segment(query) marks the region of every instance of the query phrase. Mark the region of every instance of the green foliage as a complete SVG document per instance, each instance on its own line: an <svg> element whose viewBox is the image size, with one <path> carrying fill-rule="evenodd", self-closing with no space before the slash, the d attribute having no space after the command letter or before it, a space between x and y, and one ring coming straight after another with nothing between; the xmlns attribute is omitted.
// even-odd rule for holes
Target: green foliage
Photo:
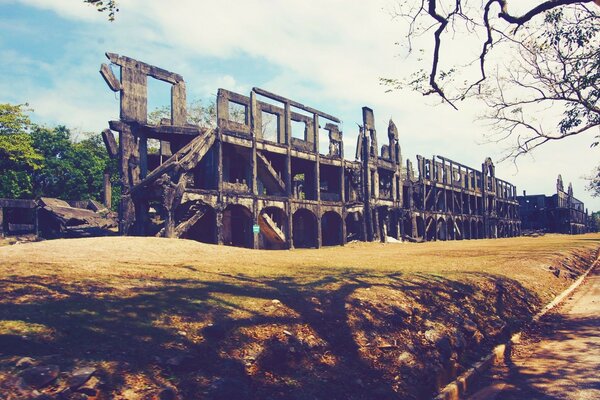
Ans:
<svg viewBox="0 0 600 400"><path fill-rule="evenodd" d="M26 113L32 110L25 108L29 105L25 104L14 105L8 104L0 104L0 135L6 135L26 132L31 125L30 117Z"/></svg>
<svg viewBox="0 0 600 400"><path fill-rule="evenodd" d="M589 182L587 188L592 194L592 196L596 197L600 197L600 165L598 165L592 175L589 179Z"/></svg>
<svg viewBox="0 0 600 400"><path fill-rule="evenodd" d="M88 134L85 139L77 142L72 139L70 131L64 126L50 128L32 124L25 105L0 104L0 197L15 198L55 197L68 200L102 199L104 171L108 170L116 182L118 178L116 161L109 159L100 134ZM118 198L120 193L117 188L112 196Z"/></svg>
<svg viewBox="0 0 600 400"><path fill-rule="evenodd" d="M591 218L592 218L594 224L594 228L598 231L600 231L600 211L596 211L591 214Z"/></svg>
<svg viewBox="0 0 600 400"><path fill-rule="evenodd" d="M27 114L26 105L20 105L0 104L0 197L17 198L24 198L32 196L33 189L31 175L41 168L43 157L34 149L32 137L27 133L31 126L31 122Z"/></svg>
<svg viewBox="0 0 600 400"><path fill-rule="evenodd" d="M547 60L555 63L565 75L560 78L566 82L558 81L572 90L571 98L576 99L567 103L564 113L564 117L559 124L559 129L561 133L565 134L583 126L596 126L600 124L600 114L597 109L600 102L600 52L600 15L586 11L558 9L547 13L545 19L544 30L541 36L540 47L552 56L547 56ZM570 94L566 89L558 92L566 97Z"/></svg>
<svg viewBox="0 0 600 400"><path fill-rule="evenodd" d="M216 127L216 104L213 100L206 105L200 100L194 100L187 105L187 119L189 123L205 128L212 128ZM163 119L171 120L171 110L170 106L163 106L156 109L148 114L148 123L154 125L159 125Z"/></svg>
<svg viewBox="0 0 600 400"><path fill-rule="evenodd" d="M31 133L35 148L44 156L44 167L34 173L33 178L34 196L42 196L55 197L67 200L80 200L93 199L98 200L102 199L103 179L104 172L108 167L110 162L99 134L94 134L79 142L72 142L69 129L61 125L53 129L36 126Z"/></svg>
<svg viewBox="0 0 600 400"><path fill-rule="evenodd" d="M95 6L99 12L108 12L108 18L110 21L114 21L116 12L119 11L116 0L110 0L106 1L100 0L84 0L84 2Z"/></svg>

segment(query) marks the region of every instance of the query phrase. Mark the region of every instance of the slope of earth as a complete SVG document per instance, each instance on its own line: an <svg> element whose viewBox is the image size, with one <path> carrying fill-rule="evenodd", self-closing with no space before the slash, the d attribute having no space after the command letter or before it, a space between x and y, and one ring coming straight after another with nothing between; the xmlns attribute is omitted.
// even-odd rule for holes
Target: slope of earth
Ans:
<svg viewBox="0 0 600 400"><path fill-rule="evenodd" d="M174 398L247 399L403 399L424 398L528 319L592 263L600 246L600 234L573 236L549 235L543 237L413 244L354 243L347 246L315 250L259 251L203 244L187 240L124 237L59 240L0 247L0 398L16 399L45 394L46 398L135 399ZM25 378L44 369L52 376L34 391ZM94 377L85 383L74 382L74 369L91 366Z"/></svg>

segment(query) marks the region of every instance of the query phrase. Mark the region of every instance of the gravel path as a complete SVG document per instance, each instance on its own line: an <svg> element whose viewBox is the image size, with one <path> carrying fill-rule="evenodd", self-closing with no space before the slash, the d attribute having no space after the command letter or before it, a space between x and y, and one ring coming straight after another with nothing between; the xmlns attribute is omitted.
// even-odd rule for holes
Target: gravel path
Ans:
<svg viewBox="0 0 600 400"><path fill-rule="evenodd" d="M559 309L543 318L542 321L525 333L520 343L514 345L511 356L503 363L492 368L484 378L481 386L485 386L472 395L469 400L562 399L585 400L600 399L600 267L596 267L586 280L563 304Z"/></svg>

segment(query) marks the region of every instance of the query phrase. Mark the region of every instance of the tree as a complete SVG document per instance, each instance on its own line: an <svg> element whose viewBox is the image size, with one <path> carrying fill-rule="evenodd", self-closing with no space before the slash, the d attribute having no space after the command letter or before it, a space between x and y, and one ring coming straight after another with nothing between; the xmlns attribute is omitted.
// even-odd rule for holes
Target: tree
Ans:
<svg viewBox="0 0 600 400"><path fill-rule="evenodd" d="M600 126L600 10L589 0L545 0L518 15L510 13L508 0L486 0L475 5L467 0L406 0L396 11L396 16L408 19L409 52L412 52L412 40L421 35L431 35L433 47L428 70L417 71L408 80L382 79L392 90L408 86L424 95L436 95L456 110L458 102L470 97L482 100L490 110L482 117L490 124L491 131L485 136L492 142L508 142L509 146L503 158L514 160L546 143L597 130ZM445 66L442 56L444 48L459 32L473 38L482 38L479 42L479 55L476 60L459 67L455 65ZM510 49L509 62L495 64L490 73L489 58L493 48ZM600 167L592 177L588 189L599 194ZM457 80L461 71L476 63L478 72ZM600 134L591 140L591 147L597 146L600 140ZM595 0L596 5L600 5L600 0Z"/></svg>
<svg viewBox="0 0 600 400"><path fill-rule="evenodd" d="M592 196L596 197L600 197L600 165L598 165L592 175L589 179L589 183L587 187L587 189L591 192Z"/></svg>
<svg viewBox="0 0 600 400"><path fill-rule="evenodd" d="M557 10L573 5L583 6L595 0L546 0L519 15L510 14L508 0L486 0L475 5L467 0L404 0L393 13L395 17L405 19L408 23L407 37L409 42L409 51L412 52L412 39L425 34L432 34L433 48L429 70L417 71L408 82L396 79L383 78L383 82L394 87L408 85L425 95L435 94L456 109L455 103L463 99L472 91L478 88L488 78L486 61L492 48L499 43L510 38L522 28L528 26L535 17L542 16L548 11ZM481 38L479 43L480 49L479 57L476 61L479 65L479 75L470 79L458 88L449 88L446 84L452 74L456 72L456 65L445 69L439 66L443 63L442 52L447 40L451 40L461 30ZM453 89L459 89L455 92L449 93Z"/></svg>
<svg viewBox="0 0 600 400"><path fill-rule="evenodd" d="M33 190L31 175L42 167L43 157L33 148L33 141L28 132L32 125L28 115L27 105L20 105L0 104L0 197L17 198L27 198L32 196Z"/></svg>
<svg viewBox="0 0 600 400"><path fill-rule="evenodd" d="M82 200L91 199L100 200L102 196L104 171L111 168L111 161L106 153L100 134L88 134L87 138L78 142L72 141L70 132L65 126L59 126L53 129L37 126L32 129L31 134L34 147L44 156L44 166L33 173L33 192L36 197L44 196L60 198L66 200Z"/></svg>
<svg viewBox="0 0 600 400"><path fill-rule="evenodd" d="M518 42L518 54L502 74L498 75L488 89L479 95L491 110L486 116L492 127L490 139L500 142L512 136L514 143L506 154L506 158L516 158L533 150L543 144L587 132L600 127L600 15L583 6L573 6L568 8L547 12L542 27L524 30L526 37ZM561 112L553 119L542 111L551 109ZM597 141L592 141L592 146L597 145Z"/></svg>
<svg viewBox="0 0 600 400"><path fill-rule="evenodd" d="M206 105L200 100L194 100L187 105L187 119L189 123L205 128L215 128L217 119L216 112L216 104L213 100ZM150 124L157 125L161 123L161 120L165 119L170 120L171 116L171 110L170 106L163 106L156 109L148 114L148 121Z"/></svg>
<svg viewBox="0 0 600 400"><path fill-rule="evenodd" d="M116 0L110 0L106 1L100 0L84 0L84 3L87 3L96 7L99 12L108 12L108 18L110 21L114 21L116 12L119 11Z"/></svg>

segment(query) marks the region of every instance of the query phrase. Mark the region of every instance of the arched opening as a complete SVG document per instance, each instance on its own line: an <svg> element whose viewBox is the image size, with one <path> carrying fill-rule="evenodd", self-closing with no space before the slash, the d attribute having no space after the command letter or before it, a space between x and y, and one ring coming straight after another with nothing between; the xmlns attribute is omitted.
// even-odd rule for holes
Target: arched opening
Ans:
<svg viewBox="0 0 600 400"><path fill-rule="evenodd" d="M402 222L403 224L403 233L404 237L413 238L413 228L412 219L409 215L404 218Z"/></svg>
<svg viewBox="0 0 600 400"><path fill-rule="evenodd" d="M312 212L306 209L298 209L293 215L292 223L293 225L293 243L295 248L311 248L317 246L317 218Z"/></svg>
<svg viewBox="0 0 600 400"><path fill-rule="evenodd" d="M455 233L455 228L453 219L449 217L447 220L447 240L454 240L456 232Z"/></svg>
<svg viewBox="0 0 600 400"><path fill-rule="evenodd" d="M498 227L496 223L491 221L488 224L488 228L489 232L487 234L487 238L498 238Z"/></svg>
<svg viewBox="0 0 600 400"><path fill-rule="evenodd" d="M470 240L472 237L471 227L471 223L468 219L463 222L463 239Z"/></svg>
<svg viewBox="0 0 600 400"><path fill-rule="evenodd" d="M437 229L436 227L437 233L437 239L440 240L447 240L447 226L446 222L443 218L439 218L437 222Z"/></svg>
<svg viewBox="0 0 600 400"><path fill-rule="evenodd" d="M363 232L363 218L361 212L351 212L347 214L345 221L346 225L346 242L357 240L364 241Z"/></svg>
<svg viewBox="0 0 600 400"><path fill-rule="evenodd" d="M427 241L431 241L436 239L436 222L434 218L433 217L429 217L428 219L427 217L426 231L426 235Z"/></svg>
<svg viewBox="0 0 600 400"><path fill-rule="evenodd" d="M329 212L324 213L321 219L321 234L322 244L325 246L342 245L342 220L339 214L330 210Z"/></svg>
<svg viewBox="0 0 600 400"><path fill-rule="evenodd" d="M477 232L478 236L476 236L480 239L482 239L485 237L484 226L482 221L478 221L477 224Z"/></svg>
<svg viewBox="0 0 600 400"><path fill-rule="evenodd" d="M146 204L139 202L136 203L136 207L147 207L147 220L145 224L145 233L149 236L164 236L164 229L167 217L167 211L161 202L156 201L152 201Z"/></svg>
<svg viewBox="0 0 600 400"><path fill-rule="evenodd" d="M252 218L252 214L248 208L240 205L228 205L223 213L222 227L223 239L223 244L241 247L245 247L249 248L253 247Z"/></svg>
<svg viewBox="0 0 600 400"><path fill-rule="evenodd" d="M217 243L216 220L216 212L211 206L205 206L204 213L201 218L188 229L181 237L184 238L194 240L205 243L215 244Z"/></svg>
<svg viewBox="0 0 600 400"><path fill-rule="evenodd" d="M461 240L463 239L464 231L463 225L461 220L460 218L456 218L455 221L455 240Z"/></svg>
<svg viewBox="0 0 600 400"><path fill-rule="evenodd" d="M266 207L261 212L259 216L259 225L260 229L259 244L260 248L265 249L283 249L287 248L287 221L288 221L286 213L281 208L275 207Z"/></svg>
<svg viewBox="0 0 600 400"><path fill-rule="evenodd" d="M424 217L418 216L416 218L417 233L417 237L421 239L425 238L425 222L423 218Z"/></svg>

